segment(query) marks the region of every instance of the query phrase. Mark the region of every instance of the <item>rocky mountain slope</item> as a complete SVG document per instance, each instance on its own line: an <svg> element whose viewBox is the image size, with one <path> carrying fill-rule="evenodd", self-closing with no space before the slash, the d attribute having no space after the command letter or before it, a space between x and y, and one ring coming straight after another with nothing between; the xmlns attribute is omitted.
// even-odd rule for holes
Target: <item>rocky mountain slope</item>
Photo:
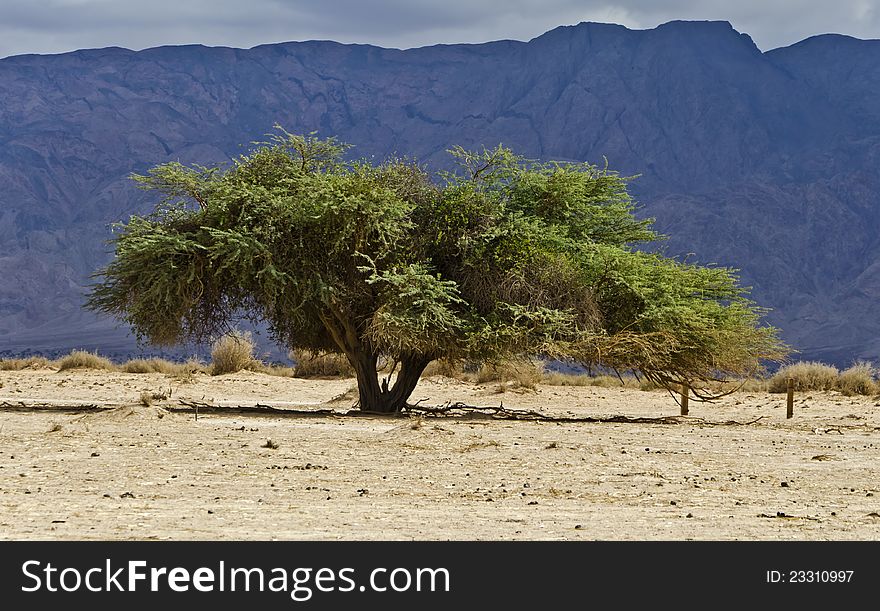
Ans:
<svg viewBox="0 0 880 611"><path fill-rule="evenodd" d="M478 45L443 45L407 50L318 42L272 44L247 50L196 46L163 47L137 52L113 47L51 56L23 55L0 61L0 352L51 351L82 347L119 355L135 350L134 341L112 321L95 317L80 308L90 274L107 261L110 224L151 208L152 202L130 184L127 175L165 161L209 163L230 159L277 123L294 132L317 131L354 144L356 155L405 154L438 169L448 164L447 147L505 144L528 156L605 163L624 174L639 174L631 189L668 239L661 246L667 253L738 268L757 301L773 309L767 318L805 358L819 358L845 365L853 359L880 357L880 321L872 315L880 294L880 105L880 43L828 34L764 53L726 22L672 22L650 30L632 31L621 26L588 23L558 28L528 42L502 41Z"/></svg>

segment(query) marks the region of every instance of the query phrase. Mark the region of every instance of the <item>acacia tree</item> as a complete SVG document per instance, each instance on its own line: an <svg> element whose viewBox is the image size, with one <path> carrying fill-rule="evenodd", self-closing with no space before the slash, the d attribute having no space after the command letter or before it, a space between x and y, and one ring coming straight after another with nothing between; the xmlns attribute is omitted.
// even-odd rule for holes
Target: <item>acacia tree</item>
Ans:
<svg viewBox="0 0 880 611"><path fill-rule="evenodd" d="M755 372L763 359L779 359L785 351L772 328L760 325L761 310L748 300L732 269L693 266L635 248L658 238L647 220L636 219L623 176L588 164L530 162L501 147L476 153L457 148L451 150L459 169L433 179L416 163L393 158L377 165L344 161L345 146L333 140L292 134L279 131L228 167L187 167L170 162L133 177L143 188L163 195L152 215L131 217L115 237L115 259L100 273L87 307L117 316L131 325L140 339L161 345L213 339L239 316L266 323L274 339L292 349L343 353L356 370L361 410L388 412L402 410L428 363L434 360L497 362L506 359L536 356L635 371L662 385L697 382ZM391 373L378 373L379 362L392 362Z"/></svg>

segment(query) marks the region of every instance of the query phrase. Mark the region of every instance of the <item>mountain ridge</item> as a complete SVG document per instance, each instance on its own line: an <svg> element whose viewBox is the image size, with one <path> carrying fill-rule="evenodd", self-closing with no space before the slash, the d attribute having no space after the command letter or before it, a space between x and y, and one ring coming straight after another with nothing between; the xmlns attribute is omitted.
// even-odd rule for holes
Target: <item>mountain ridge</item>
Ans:
<svg viewBox="0 0 880 611"><path fill-rule="evenodd" d="M124 354L138 350L124 332L80 308L90 275L108 260L109 224L151 209L149 197L135 189L126 176L167 160L206 164L229 161L278 122L290 131L315 132L354 144L358 156L406 154L436 170L449 166L445 150L454 144L475 148L503 143L527 157L603 163L625 175L640 174L631 191L669 240L659 246L669 254L739 268L756 301L773 309L768 318L804 357L839 362L880 356L880 324L871 320L873 304L880 295L880 171L880 109L870 103L880 91L879 43L828 34L764 52L727 22L674 22L644 31L588 22L555 28L530 40L429 46L403 50L328 41L285 42L240 49L199 45L164 46L136 51L115 47L46 55L29 54L0 59L0 229L0 353L83 347Z"/></svg>

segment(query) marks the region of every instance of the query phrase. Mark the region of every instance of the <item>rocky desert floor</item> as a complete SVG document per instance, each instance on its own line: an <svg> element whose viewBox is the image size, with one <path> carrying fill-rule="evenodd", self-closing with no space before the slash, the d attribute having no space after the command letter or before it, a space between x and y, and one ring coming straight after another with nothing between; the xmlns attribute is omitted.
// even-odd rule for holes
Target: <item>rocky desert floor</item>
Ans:
<svg viewBox="0 0 880 611"><path fill-rule="evenodd" d="M497 393L497 384L479 385L438 377L423 379L412 398L424 406L453 402L536 411L552 416L595 419L588 422L511 421L482 416L430 417L347 415L353 380L301 380L248 372L214 377L200 374L187 383L161 374L129 374L94 371L0 371L0 538L8 540L162 539L243 540L877 540L880 536L880 400L832 393L797 394L794 419L785 419L785 395L738 392L711 404L691 402L689 417L679 417L679 406L668 393L617 388L539 386L537 391ZM160 397L149 407L139 401L144 391ZM267 405L285 412L236 409ZM623 415L637 421L602 421Z"/></svg>

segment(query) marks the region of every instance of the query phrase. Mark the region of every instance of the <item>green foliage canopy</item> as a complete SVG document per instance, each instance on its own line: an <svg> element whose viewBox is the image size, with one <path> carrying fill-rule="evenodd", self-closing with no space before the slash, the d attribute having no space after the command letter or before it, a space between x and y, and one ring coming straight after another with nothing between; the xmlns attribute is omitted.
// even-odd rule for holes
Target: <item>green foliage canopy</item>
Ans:
<svg viewBox="0 0 880 611"><path fill-rule="evenodd" d="M159 344L212 340L239 315L266 322L274 338L291 349L345 353L357 372L362 410L391 411L403 408L425 366L433 359L490 361L536 356L635 371L664 386L753 373L764 359L779 359L785 352L773 329L760 324L763 312L750 301L731 269L691 265L635 248L658 238L647 220L636 219L624 176L589 164L530 162L501 147L480 152L451 149L459 169L434 179L417 163L394 158L377 165L344 159L347 146L330 139L292 134L279 130L229 167L188 167L170 162L133 177L141 187L163 195L153 215L131 217L115 238L116 255L93 290L87 306L122 318L145 340ZM379 381L376 366L383 357L401 366L393 385Z"/></svg>

